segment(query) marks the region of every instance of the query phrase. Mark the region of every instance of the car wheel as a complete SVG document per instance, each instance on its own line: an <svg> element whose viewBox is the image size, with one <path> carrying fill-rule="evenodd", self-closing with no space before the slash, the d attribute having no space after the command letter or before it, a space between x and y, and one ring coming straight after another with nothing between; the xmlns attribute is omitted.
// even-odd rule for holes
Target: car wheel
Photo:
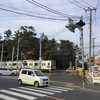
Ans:
<svg viewBox="0 0 100 100"><path fill-rule="evenodd" d="M34 84L35 87L39 87L39 82L37 81L35 81Z"/></svg>
<svg viewBox="0 0 100 100"><path fill-rule="evenodd" d="M15 76L15 73L12 73L11 76Z"/></svg>
<svg viewBox="0 0 100 100"><path fill-rule="evenodd" d="M18 84L21 85L22 85L22 81L20 80L18 80Z"/></svg>

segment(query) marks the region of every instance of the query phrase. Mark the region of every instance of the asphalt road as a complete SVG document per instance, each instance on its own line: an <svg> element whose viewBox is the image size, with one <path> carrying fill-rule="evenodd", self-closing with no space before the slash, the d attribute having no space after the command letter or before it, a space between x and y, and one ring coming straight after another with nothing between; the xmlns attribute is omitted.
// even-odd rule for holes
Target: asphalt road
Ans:
<svg viewBox="0 0 100 100"><path fill-rule="evenodd" d="M25 85L19 86L17 82L17 77L19 76L0 76L0 100L35 100L33 99L38 100L93 100L97 99L95 100L100 100L100 92L96 91L94 91L91 89L84 89L80 86L79 81L80 83L81 79L79 76L78 78L74 76L67 75L63 75L60 74L56 75L50 77L51 83L49 87L45 87L35 88L33 86ZM40 93L38 94L33 94L35 93ZM9 99L4 99L4 98L8 98Z"/></svg>

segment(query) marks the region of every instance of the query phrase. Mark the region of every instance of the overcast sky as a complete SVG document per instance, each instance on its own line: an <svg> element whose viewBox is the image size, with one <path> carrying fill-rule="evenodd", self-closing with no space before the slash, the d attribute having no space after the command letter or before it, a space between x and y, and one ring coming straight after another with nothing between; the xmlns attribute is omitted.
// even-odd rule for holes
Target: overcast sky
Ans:
<svg viewBox="0 0 100 100"><path fill-rule="evenodd" d="M100 4L99 0L32 0L0 0L0 32L3 36L4 31L11 29L11 32L12 30L14 35L14 31L18 30L20 27L21 26L32 26L36 29L37 35L38 38L42 32L46 35L47 35L49 39L55 38L55 39L58 43L61 39L66 40L68 40L75 43L76 44L80 45L80 32L77 28L75 31L75 33L70 32L69 30L64 27L67 25L68 25L68 16L77 22L79 21L81 16L83 16L83 20L86 24L84 27L84 47L88 47L89 41L89 21L90 11L88 11L89 6L92 9L96 8L96 12L94 9L92 12L92 38L96 38L95 41L95 45L98 46L99 46L100 42L100 27L99 29L100 23ZM96 54L100 49L100 47L96 47ZM88 52L88 48L85 48L85 51Z"/></svg>

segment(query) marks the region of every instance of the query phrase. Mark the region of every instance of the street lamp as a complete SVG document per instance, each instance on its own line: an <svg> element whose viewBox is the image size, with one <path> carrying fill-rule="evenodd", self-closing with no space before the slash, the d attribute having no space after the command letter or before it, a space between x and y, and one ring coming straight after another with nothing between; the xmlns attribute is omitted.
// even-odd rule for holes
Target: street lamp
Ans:
<svg viewBox="0 0 100 100"><path fill-rule="evenodd" d="M83 26L86 24L83 22L83 18L81 17L80 21L76 23L75 24L73 20L69 18L69 25L65 27L68 28L71 32L75 32L75 30L77 27L80 31L81 33L81 45L82 59L82 67L84 71L84 49L83 36ZM83 88L85 87L84 84L85 85L83 80Z"/></svg>

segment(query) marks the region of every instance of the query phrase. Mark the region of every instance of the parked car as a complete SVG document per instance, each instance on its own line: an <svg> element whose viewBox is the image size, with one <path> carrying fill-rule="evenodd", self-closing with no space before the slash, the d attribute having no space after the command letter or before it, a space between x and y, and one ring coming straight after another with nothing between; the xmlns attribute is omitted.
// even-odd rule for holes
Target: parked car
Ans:
<svg viewBox="0 0 100 100"><path fill-rule="evenodd" d="M16 75L16 70L12 70L8 68L0 68L0 75L12 75L12 76Z"/></svg>
<svg viewBox="0 0 100 100"><path fill-rule="evenodd" d="M39 70L27 69L21 69L20 73L19 71L18 84L20 85L25 84L34 85L35 87L44 86L48 86L49 84L49 79L43 72Z"/></svg>

